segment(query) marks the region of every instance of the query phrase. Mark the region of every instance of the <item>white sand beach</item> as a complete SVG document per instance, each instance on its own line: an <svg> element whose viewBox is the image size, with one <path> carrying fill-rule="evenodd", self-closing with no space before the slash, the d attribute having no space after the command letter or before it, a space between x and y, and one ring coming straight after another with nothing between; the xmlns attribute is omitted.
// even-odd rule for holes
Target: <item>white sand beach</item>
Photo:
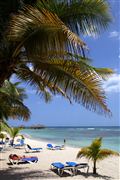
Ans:
<svg viewBox="0 0 120 180"><path fill-rule="evenodd" d="M120 157L111 157L97 163L97 170L98 174L93 176L92 171L92 166L93 168L92 162L89 161L85 159L82 159L76 160L76 155L79 149L77 148L66 147L64 150L48 150L46 147L47 142L38 141L26 138L25 141L28 144L32 147L40 147L44 148L42 152L26 153L24 148L15 149L10 147L6 148L3 152L0 152L0 180L29 180L50 179L54 179L52 180L59 179L69 179L78 179L85 180L83 179L92 180L120 180ZM86 173L86 170L82 169L81 170L76 176L71 176L68 170L65 172L61 178L56 172L51 171L50 167L51 163L56 162L60 162L64 163L67 161L87 162L88 163L90 168L88 173ZM10 165L8 158L10 154L24 155L29 156L37 156L38 158L39 159L37 163L27 164L20 164Z"/></svg>

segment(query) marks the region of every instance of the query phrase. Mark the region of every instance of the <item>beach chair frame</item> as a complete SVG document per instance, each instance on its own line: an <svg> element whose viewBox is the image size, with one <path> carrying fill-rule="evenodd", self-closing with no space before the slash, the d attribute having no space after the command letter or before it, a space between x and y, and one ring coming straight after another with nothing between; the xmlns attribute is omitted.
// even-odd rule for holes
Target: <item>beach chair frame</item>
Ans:
<svg viewBox="0 0 120 180"><path fill-rule="evenodd" d="M80 165L82 164L76 166L74 172L76 176L78 170L83 169L85 170L85 167L87 169L86 173L90 172L89 171L89 165Z"/></svg>
<svg viewBox="0 0 120 180"><path fill-rule="evenodd" d="M74 169L73 173L75 174L73 175L77 175L77 171L80 169L85 169L83 170L87 169L86 173L90 172L89 171L89 167L88 163L77 163L79 164L75 163L77 164L72 166ZM68 164L72 162L66 162L66 165L67 163L70 167L70 164Z"/></svg>
<svg viewBox="0 0 120 180"><path fill-rule="evenodd" d="M75 168L71 166L66 165L65 164L63 168L59 168L51 164L50 169L52 170L56 169L59 176L62 176L64 172L64 171L68 170L72 173L69 175L74 176L75 172L74 173L75 169Z"/></svg>
<svg viewBox="0 0 120 180"><path fill-rule="evenodd" d="M44 149L40 148L33 148L29 145L27 144L26 143L25 150L27 153L32 152L40 152Z"/></svg>

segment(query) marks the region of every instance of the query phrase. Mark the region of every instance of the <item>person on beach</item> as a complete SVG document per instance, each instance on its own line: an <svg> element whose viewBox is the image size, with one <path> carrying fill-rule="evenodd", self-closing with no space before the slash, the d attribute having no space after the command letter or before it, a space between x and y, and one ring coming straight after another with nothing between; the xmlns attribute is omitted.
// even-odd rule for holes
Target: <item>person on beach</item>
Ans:
<svg viewBox="0 0 120 180"><path fill-rule="evenodd" d="M66 144L66 139L64 139L64 148Z"/></svg>

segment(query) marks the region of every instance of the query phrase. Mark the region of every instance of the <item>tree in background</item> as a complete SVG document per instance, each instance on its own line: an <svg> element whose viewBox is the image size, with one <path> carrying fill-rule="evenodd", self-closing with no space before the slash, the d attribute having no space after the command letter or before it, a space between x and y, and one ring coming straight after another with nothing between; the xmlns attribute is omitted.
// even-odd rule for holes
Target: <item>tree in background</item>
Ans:
<svg viewBox="0 0 120 180"><path fill-rule="evenodd" d="M3 133L0 133L0 139L2 139L2 141L0 141L3 145L4 142L3 141L6 137L7 136Z"/></svg>
<svg viewBox="0 0 120 180"><path fill-rule="evenodd" d="M78 152L77 157L78 158L85 157L93 161L93 174L94 174L98 173L95 171L97 170L96 165L97 161L103 160L104 159L112 155L118 155L120 154L116 152L108 149L101 149L102 143L102 138L97 138L95 139L94 139L90 146L81 148L82 149Z"/></svg>
<svg viewBox="0 0 120 180"><path fill-rule="evenodd" d="M12 139L11 142L12 147L14 144L15 137L19 136L20 135L20 131L23 129L20 127L10 127L8 131L8 132Z"/></svg>
<svg viewBox="0 0 120 180"><path fill-rule="evenodd" d="M30 110L25 106L23 102L26 97L27 99L27 96L24 89L17 86L21 83L18 82L14 83L14 84L6 80L3 85L4 86L0 88L0 117L1 129L2 127L4 128L6 127L7 129L7 123L4 121L9 119L7 118L19 119L28 120L30 116Z"/></svg>

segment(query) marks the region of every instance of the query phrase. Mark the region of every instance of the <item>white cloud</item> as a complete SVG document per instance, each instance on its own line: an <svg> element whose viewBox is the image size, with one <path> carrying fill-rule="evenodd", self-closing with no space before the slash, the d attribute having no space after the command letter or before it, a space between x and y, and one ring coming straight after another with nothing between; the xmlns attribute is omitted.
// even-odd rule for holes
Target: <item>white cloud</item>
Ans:
<svg viewBox="0 0 120 180"><path fill-rule="evenodd" d="M120 74L116 74L112 75L107 81L106 80L103 86L104 90L107 92L120 92Z"/></svg>
<svg viewBox="0 0 120 180"><path fill-rule="evenodd" d="M109 33L109 37L111 38L115 38L118 37L119 38L120 37L120 33L117 31L113 31Z"/></svg>

